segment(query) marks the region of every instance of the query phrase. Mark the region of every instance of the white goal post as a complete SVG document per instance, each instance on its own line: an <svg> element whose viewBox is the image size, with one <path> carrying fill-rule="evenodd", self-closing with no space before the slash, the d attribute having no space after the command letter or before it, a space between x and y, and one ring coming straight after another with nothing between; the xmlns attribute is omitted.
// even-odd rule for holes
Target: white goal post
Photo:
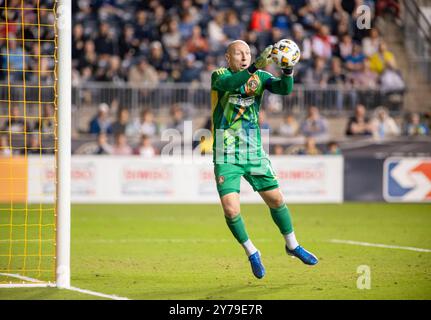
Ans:
<svg viewBox="0 0 431 320"><path fill-rule="evenodd" d="M71 226L70 211L71 181L71 67L72 69L71 61L72 23L71 0L59 0L59 6L57 12L58 51L58 127L57 180L57 220L56 239L57 243L56 256L56 285L60 288L70 288L70 230Z"/></svg>
<svg viewBox="0 0 431 320"><path fill-rule="evenodd" d="M0 136L6 136L7 146L0 141L0 189L3 185L3 199L0 193L0 261L0 288L45 287L71 288L70 279L70 238L71 220L70 216L71 174L71 102L72 0L54 0L46 2L53 5L49 8L43 7L44 1L39 1L31 8L24 0L17 3L5 1L1 9L4 13L1 25L17 25L18 33L0 38L6 48L0 48L0 54L7 60L7 68L0 66L7 76L0 84L0 120L9 125L9 131L0 132ZM31 157L36 158L42 176L46 178L48 170L44 165L44 154L47 149L55 155L55 169L52 165L52 179L56 183L55 188L46 192L53 196L48 205L42 199L35 204L29 200L28 180L32 178L35 170L29 167ZM53 145L47 147L43 144L41 126L42 121L49 118L41 113L45 105L51 103L54 110L50 119L54 119L55 127L52 132ZM19 132L25 146L14 145L11 124L12 117L23 118L25 128ZM18 55L22 56L22 70L16 70L11 67L10 58ZM29 25L37 31L38 39L25 39L24 29ZM34 134L39 140L39 148L28 147L27 137ZM40 127L34 132L27 131L26 122L38 121ZM51 59L53 67L52 71L41 69L43 59ZM45 72L51 72L53 83L43 83L40 76ZM41 51L42 45L53 43L54 53L46 54ZM27 41L37 44L39 49L37 53L26 51ZM18 54L11 53L10 43L17 43L24 51ZM54 30L52 38L42 39L43 28ZM41 22L41 11L45 11L45 20L49 13L53 21L49 23ZM37 70L31 69L25 59L31 57L36 62ZM25 114L17 116L11 115L12 108L19 108ZM32 24L28 24L24 16L28 14L36 17ZM22 82L14 82L12 74L21 73ZM21 15L18 20L7 20L13 16L10 12L16 12L15 17ZM25 83L30 74L35 83ZM17 89L22 90L21 98L16 98ZM19 165L20 171L18 176L13 172ZM51 96L49 101L41 96ZM42 197L43 190L35 196ZM48 249L42 246L49 243ZM49 88L49 94L44 89ZM46 264L44 258L49 259Z"/></svg>

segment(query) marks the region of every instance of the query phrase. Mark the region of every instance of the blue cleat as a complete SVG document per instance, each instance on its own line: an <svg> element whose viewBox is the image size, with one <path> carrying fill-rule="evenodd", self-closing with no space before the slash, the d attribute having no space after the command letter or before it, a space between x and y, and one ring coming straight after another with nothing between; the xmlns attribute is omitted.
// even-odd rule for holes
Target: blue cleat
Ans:
<svg viewBox="0 0 431 320"><path fill-rule="evenodd" d="M300 246L298 246L293 250L289 250L287 246L285 246L286 251L288 255L296 257L301 260L304 264L310 265L314 265L318 263L318 261L317 257Z"/></svg>
<svg viewBox="0 0 431 320"><path fill-rule="evenodd" d="M249 256L249 260L251 264L252 270L255 277L259 279L263 278L265 274L265 269L261 261L259 251L258 251L253 254Z"/></svg>

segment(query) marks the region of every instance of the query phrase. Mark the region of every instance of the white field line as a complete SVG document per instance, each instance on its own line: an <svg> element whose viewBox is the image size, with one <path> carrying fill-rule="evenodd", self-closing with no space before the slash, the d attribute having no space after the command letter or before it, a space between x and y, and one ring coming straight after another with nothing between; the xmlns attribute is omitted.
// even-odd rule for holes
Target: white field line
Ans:
<svg viewBox="0 0 431 320"><path fill-rule="evenodd" d="M122 243L215 243L213 244L222 243L229 243L236 240L234 238L230 239L210 239L188 238L143 238L139 239L105 239L83 240L71 240L75 243L90 243L101 244ZM252 242L273 242L273 239L256 239Z"/></svg>
<svg viewBox="0 0 431 320"><path fill-rule="evenodd" d="M78 288L74 287L68 287L70 288L66 288L66 289L90 295L92 295L109 299L116 300L131 300L125 297L121 297L116 295L110 295L92 291Z"/></svg>
<svg viewBox="0 0 431 320"><path fill-rule="evenodd" d="M378 244L372 243L347 240L332 239L328 241L332 243L346 244L363 246L374 247L392 249L396 249L413 251L420 252L431 252L431 250L429 249L417 248L413 247L401 246L392 245Z"/></svg>
<svg viewBox="0 0 431 320"><path fill-rule="evenodd" d="M123 243L216 243L228 243L234 241L234 239L211 239L189 238L138 238L136 239L104 239L82 240L72 240L72 242L77 243L91 243L100 244ZM1 239L0 243L6 243L13 242L11 243L28 242L54 242L56 239L44 239L40 240L36 239L26 239L28 240L21 239L17 239L7 240ZM276 240L271 239L267 239L255 239L254 242L272 242Z"/></svg>
<svg viewBox="0 0 431 320"><path fill-rule="evenodd" d="M13 277L24 281L33 282L30 284L0 284L0 288L13 288L34 287L55 287L55 285L51 283L45 283L39 280L33 278L22 276L18 274L0 273L0 276ZM78 292L99 297L115 300L131 300L127 298L114 295L110 295L97 292L78 288L74 287L64 288L64 289Z"/></svg>

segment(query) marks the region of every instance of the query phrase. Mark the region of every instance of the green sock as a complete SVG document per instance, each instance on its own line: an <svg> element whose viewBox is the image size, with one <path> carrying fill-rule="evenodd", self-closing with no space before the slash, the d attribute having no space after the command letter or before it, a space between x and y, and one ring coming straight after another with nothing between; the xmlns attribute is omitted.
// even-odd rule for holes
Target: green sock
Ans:
<svg viewBox="0 0 431 320"><path fill-rule="evenodd" d="M241 244L245 242L249 239L246 231L244 222L240 214L239 214L234 217L235 218L230 218L226 216L225 215L226 222L229 228L234 236L240 244Z"/></svg>
<svg viewBox="0 0 431 320"><path fill-rule="evenodd" d="M290 214L286 204L283 204L283 205L276 209L270 208L271 216L283 235L289 234L289 233L293 232L293 228Z"/></svg>

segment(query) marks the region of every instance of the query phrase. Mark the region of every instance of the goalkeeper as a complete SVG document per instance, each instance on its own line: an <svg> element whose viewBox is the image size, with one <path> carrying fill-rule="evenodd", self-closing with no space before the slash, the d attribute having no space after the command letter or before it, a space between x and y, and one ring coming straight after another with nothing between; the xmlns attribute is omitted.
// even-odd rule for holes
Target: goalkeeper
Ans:
<svg viewBox="0 0 431 320"><path fill-rule="evenodd" d="M211 81L211 96L212 110L214 170L217 186L227 225L236 239L242 246L248 256L254 276L261 279L265 274L265 269L261 261L261 255L248 236L243 219L240 213L240 179L242 175L260 195L268 206L272 217L286 241L285 249L287 254L297 257L305 264L314 265L318 262L317 258L298 244L294 233L290 214L285 202L269 159L261 145L261 135L258 120L258 115L265 89L276 94L287 95L291 93L293 86L293 66L283 69L281 78L274 77L270 73L261 70L272 62L270 57L272 46L267 47L252 65L250 47L244 41L236 40L229 44L225 57L229 68L221 68L213 71Z"/></svg>

